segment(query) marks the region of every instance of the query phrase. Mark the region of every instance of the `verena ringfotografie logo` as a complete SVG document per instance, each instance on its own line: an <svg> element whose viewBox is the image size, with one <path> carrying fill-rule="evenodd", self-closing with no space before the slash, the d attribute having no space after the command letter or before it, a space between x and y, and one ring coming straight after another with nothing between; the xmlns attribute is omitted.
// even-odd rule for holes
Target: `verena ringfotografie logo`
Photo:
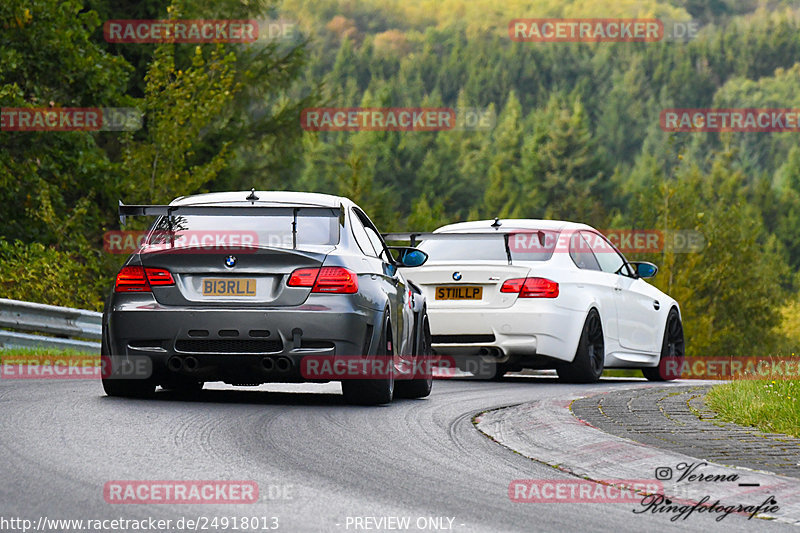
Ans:
<svg viewBox="0 0 800 533"><path fill-rule="evenodd" d="M259 245L259 234L254 231L198 230L182 230L170 232L156 230L150 233L143 231L112 230L104 233L103 246L105 251L112 254L151 253L190 253L227 252L254 253ZM263 245L291 247L291 234L267 236L268 241Z"/></svg>
<svg viewBox="0 0 800 533"><path fill-rule="evenodd" d="M508 494L510 501L518 503L626 503L639 502L648 494L663 493L663 486L660 481L646 480L609 480L598 482L580 479L557 480L549 479L521 479L511 481L508 488Z"/></svg>
<svg viewBox="0 0 800 533"><path fill-rule="evenodd" d="M257 503L259 497L259 489L257 483L253 481L163 481L141 480L118 480L105 483L103 490L103 495L106 502L110 504L247 504Z"/></svg>
<svg viewBox="0 0 800 533"><path fill-rule="evenodd" d="M65 108L49 107L47 108L0 108L0 131L134 131L142 128L142 113L136 108Z"/></svg>
<svg viewBox="0 0 800 533"><path fill-rule="evenodd" d="M139 19L135 20L109 20L104 23L103 30L105 41L112 43L251 43L257 41L259 34L259 22L255 20L154 20Z"/></svg>
<svg viewBox="0 0 800 533"><path fill-rule="evenodd" d="M302 128L307 131L444 131L491 130L497 122L495 114L491 109L471 108L456 109L452 108L372 108L351 107L347 108L307 108L302 111L300 119Z"/></svg>
<svg viewBox="0 0 800 533"><path fill-rule="evenodd" d="M660 114L660 125L662 130L667 132L800 132L800 109L780 108L671 108L662 110Z"/></svg>

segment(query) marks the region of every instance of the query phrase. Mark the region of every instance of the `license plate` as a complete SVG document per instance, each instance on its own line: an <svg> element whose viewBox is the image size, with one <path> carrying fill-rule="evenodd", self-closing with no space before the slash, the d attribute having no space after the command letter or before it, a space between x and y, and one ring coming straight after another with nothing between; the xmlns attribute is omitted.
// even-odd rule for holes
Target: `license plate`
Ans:
<svg viewBox="0 0 800 533"><path fill-rule="evenodd" d="M217 278L204 278L202 281L202 292L203 296L256 296L256 279L250 278L225 279Z"/></svg>
<svg viewBox="0 0 800 533"><path fill-rule="evenodd" d="M437 300L481 300L483 287L479 286L441 286L436 287L435 298Z"/></svg>

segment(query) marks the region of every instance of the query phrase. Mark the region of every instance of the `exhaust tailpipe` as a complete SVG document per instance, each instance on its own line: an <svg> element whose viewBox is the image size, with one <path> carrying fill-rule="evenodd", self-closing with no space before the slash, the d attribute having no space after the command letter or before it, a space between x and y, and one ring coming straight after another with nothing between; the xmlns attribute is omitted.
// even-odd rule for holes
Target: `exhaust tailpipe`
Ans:
<svg viewBox="0 0 800 533"><path fill-rule="evenodd" d="M264 357L261 362L263 369L269 372L273 371L275 367L275 363L274 359L269 357Z"/></svg>
<svg viewBox="0 0 800 533"><path fill-rule="evenodd" d="M184 365L187 370L192 371L196 370L198 368L199 364L198 360L194 357L190 356L185 359Z"/></svg>
<svg viewBox="0 0 800 533"><path fill-rule="evenodd" d="M180 357L174 356L168 359L167 364L168 369L174 372L180 371L184 365L183 361Z"/></svg>
<svg viewBox="0 0 800 533"><path fill-rule="evenodd" d="M292 361L287 357L279 357L275 364L278 371L282 372L286 372L290 370L292 366Z"/></svg>

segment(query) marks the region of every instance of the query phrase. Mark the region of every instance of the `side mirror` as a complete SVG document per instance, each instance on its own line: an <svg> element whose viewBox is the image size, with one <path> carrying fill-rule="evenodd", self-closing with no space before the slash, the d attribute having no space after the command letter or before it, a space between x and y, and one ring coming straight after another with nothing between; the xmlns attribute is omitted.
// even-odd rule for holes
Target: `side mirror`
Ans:
<svg viewBox="0 0 800 533"><path fill-rule="evenodd" d="M658 267L654 264L649 262L633 262L632 265L634 266L637 276L645 279L654 277L658 271Z"/></svg>
<svg viewBox="0 0 800 533"><path fill-rule="evenodd" d="M395 262L402 267L417 267L422 265L428 260L428 254L416 248L410 247L390 247L389 249L396 254Z"/></svg>

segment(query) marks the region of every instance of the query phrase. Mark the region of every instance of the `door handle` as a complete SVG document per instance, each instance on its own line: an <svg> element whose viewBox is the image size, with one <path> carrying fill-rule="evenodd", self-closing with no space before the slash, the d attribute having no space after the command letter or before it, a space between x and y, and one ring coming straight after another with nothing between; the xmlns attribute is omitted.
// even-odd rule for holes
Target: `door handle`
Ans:
<svg viewBox="0 0 800 533"><path fill-rule="evenodd" d="M659 310L660 309L660 305L659 301L655 300L654 302L653 300L653 306L655 310Z"/></svg>
<svg viewBox="0 0 800 533"><path fill-rule="evenodd" d="M620 287L614 287L614 290L617 292L621 292L622 290L622 288Z"/></svg>

